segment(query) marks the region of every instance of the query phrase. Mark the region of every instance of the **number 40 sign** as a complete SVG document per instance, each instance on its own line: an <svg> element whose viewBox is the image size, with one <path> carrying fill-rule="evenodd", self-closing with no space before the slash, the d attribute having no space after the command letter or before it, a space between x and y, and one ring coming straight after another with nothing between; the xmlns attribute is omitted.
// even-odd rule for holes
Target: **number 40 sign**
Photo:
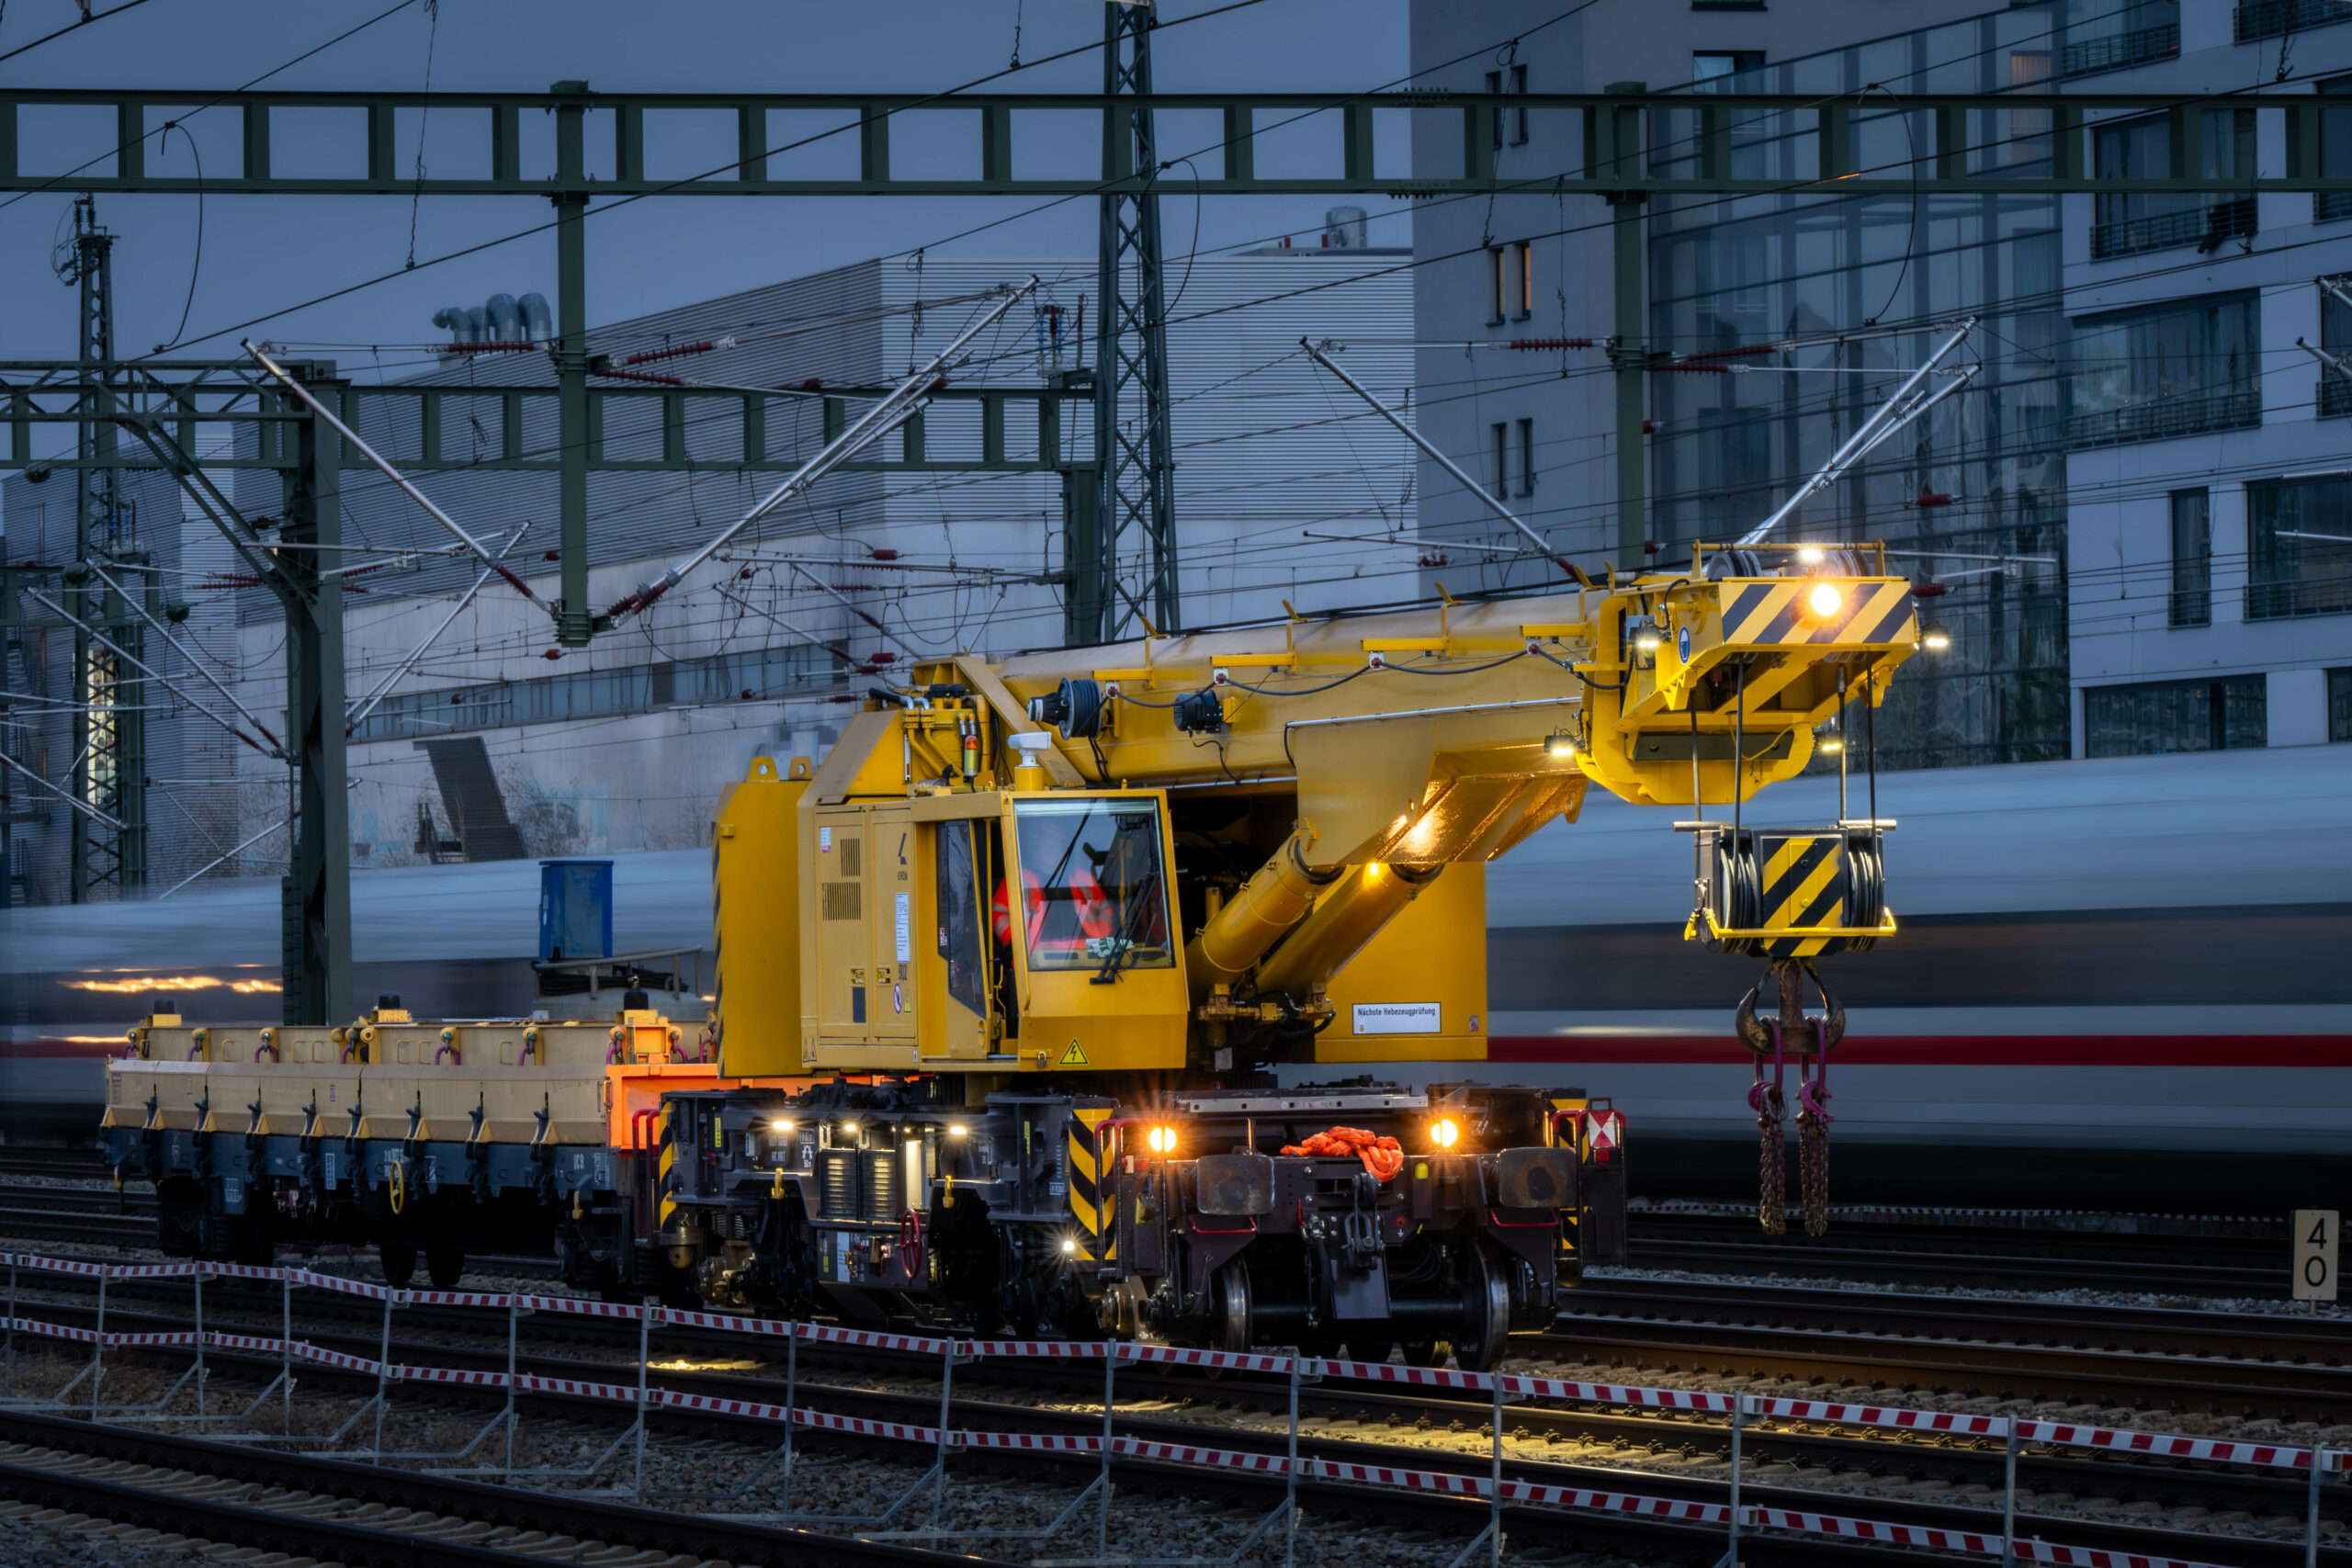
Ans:
<svg viewBox="0 0 2352 1568"><path fill-rule="evenodd" d="M2293 1300L2332 1302L2337 1299L2338 1236L2338 1211L2301 1210L2293 1213Z"/></svg>

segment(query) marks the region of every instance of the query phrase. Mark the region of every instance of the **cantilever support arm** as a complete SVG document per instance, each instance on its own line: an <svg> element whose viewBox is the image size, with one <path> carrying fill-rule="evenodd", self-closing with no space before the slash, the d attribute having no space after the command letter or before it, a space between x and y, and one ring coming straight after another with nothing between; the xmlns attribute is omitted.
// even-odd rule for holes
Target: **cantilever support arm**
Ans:
<svg viewBox="0 0 2352 1568"><path fill-rule="evenodd" d="M51 783L0 749L0 761L32 782L45 791L62 800L70 807L100 824L118 831L128 831L126 825L80 800L70 792Z"/></svg>
<svg viewBox="0 0 2352 1568"><path fill-rule="evenodd" d="M256 750L282 761L292 761L279 744L258 740L197 700L181 686L132 656L45 594L28 588L27 595L69 622L77 625L85 635L145 676L157 682L190 708L217 724L237 739Z"/></svg>
<svg viewBox="0 0 2352 1568"><path fill-rule="evenodd" d="M1004 298L967 327L924 366L897 386L841 434L711 540L610 607L605 615L610 622L645 610L744 529L895 430L927 405L929 392L964 347L1041 285L1034 274L1024 285L1008 289Z"/></svg>
<svg viewBox="0 0 2352 1568"><path fill-rule="evenodd" d="M1328 356L1322 347L1303 337L1300 344L1308 356L1337 378L1420 450L1529 541L1533 549L1573 577L1580 576L1534 529L1522 521L1447 455L1442 451Z"/></svg>
<svg viewBox="0 0 2352 1568"><path fill-rule="evenodd" d="M175 446L166 443L141 419L118 417L117 423L143 442L188 498L194 501L250 570L283 599L296 592L289 579L271 561L254 553L260 542L251 525L198 465Z"/></svg>
<svg viewBox="0 0 2352 1568"><path fill-rule="evenodd" d="M375 709L391 689L454 622L489 581L497 564L494 560L479 573L445 616L426 636L383 677L345 719L345 735L350 736ZM519 526L499 551L502 559L527 532L528 523Z"/></svg>
<svg viewBox="0 0 2352 1568"><path fill-rule="evenodd" d="M299 379L287 372L248 340L241 340L241 347L281 385L310 409L314 416L334 429L341 437L460 542L473 555L481 560L525 597L553 617L560 614L554 605L537 597L530 588L363 439L322 404Z"/></svg>
<svg viewBox="0 0 2352 1568"><path fill-rule="evenodd" d="M94 562L89 562L90 570L110 587L168 646L180 654L191 669L209 684L273 746L281 745L274 732L236 697L224 683L212 674L191 649L178 641L139 604L136 598Z"/></svg>
<svg viewBox="0 0 2352 1568"><path fill-rule="evenodd" d="M1957 328L1831 456L1817 471L1765 520L1735 541L1737 547L1749 547L1763 541L1803 503L1804 500L1835 483L1847 469L1894 434L1972 378L1975 367L1958 372L1956 378L1929 396L1917 396L1918 387L1964 341L1976 323L1976 317L1962 320Z"/></svg>

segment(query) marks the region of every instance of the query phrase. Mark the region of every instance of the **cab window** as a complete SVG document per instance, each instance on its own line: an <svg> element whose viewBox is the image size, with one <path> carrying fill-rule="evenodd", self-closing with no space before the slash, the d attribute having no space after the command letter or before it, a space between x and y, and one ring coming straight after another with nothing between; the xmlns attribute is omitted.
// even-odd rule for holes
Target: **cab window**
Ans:
<svg viewBox="0 0 2352 1568"><path fill-rule="evenodd" d="M1031 970L1101 968L1115 960L1117 968L1166 968L1175 964L1166 898L1159 805L1148 797L1023 800L1014 804L1020 917Z"/></svg>

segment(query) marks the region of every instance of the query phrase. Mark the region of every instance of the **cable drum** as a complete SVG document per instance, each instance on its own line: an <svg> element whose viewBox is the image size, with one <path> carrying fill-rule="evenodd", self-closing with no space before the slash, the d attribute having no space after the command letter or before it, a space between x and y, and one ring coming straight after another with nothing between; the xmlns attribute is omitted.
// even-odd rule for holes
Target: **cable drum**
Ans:
<svg viewBox="0 0 2352 1568"><path fill-rule="evenodd" d="M1761 870L1754 834L1744 832L1735 835L1726 833L1719 842L1717 874L1714 879L1717 899L1716 924L1728 930L1753 930L1762 922Z"/></svg>
<svg viewBox="0 0 2352 1568"><path fill-rule="evenodd" d="M1849 836L1846 845L1846 878L1845 925L1855 928L1876 928L1881 922L1884 908L1884 879L1882 846L1875 834ZM1868 951L1875 942L1874 935L1848 939L1847 951Z"/></svg>

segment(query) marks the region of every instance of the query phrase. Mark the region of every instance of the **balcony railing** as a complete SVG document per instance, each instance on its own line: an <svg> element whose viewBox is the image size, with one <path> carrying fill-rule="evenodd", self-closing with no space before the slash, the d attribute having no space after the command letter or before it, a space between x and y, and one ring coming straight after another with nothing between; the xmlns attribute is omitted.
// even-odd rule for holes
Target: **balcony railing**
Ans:
<svg viewBox="0 0 2352 1568"><path fill-rule="evenodd" d="M2352 218L2352 193L2341 192L2327 192L2313 195L2313 219L2314 223L2342 220Z"/></svg>
<svg viewBox="0 0 2352 1568"><path fill-rule="evenodd" d="M2203 208L2095 225L2091 232L2092 259L2104 260L2191 244L2208 248L2232 239L2256 233L2256 204L2252 197L2220 200Z"/></svg>
<svg viewBox="0 0 2352 1568"><path fill-rule="evenodd" d="M2241 43L2352 19L2352 0L2248 0L2235 8L2235 40Z"/></svg>
<svg viewBox="0 0 2352 1568"><path fill-rule="evenodd" d="M2260 426L2261 402L2257 390L2216 393L2198 398L2167 399L2073 416L2064 423L2064 440L2071 449L2166 439L2204 433Z"/></svg>
<svg viewBox="0 0 2352 1568"><path fill-rule="evenodd" d="M2323 375L2318 383L2315 403L2318 418L2333 418L2352 415L2352 379L2330 370Z"/></svg>
<svg viewBox="0 0 2352 1568"><path fill-rule="evenodd" d="M2177 57L2179 51L2179 28L2177 23L2154 27L2068 43L2062 51L2061 76L2071 78L2129 68L2157 60Z"/></svg>

